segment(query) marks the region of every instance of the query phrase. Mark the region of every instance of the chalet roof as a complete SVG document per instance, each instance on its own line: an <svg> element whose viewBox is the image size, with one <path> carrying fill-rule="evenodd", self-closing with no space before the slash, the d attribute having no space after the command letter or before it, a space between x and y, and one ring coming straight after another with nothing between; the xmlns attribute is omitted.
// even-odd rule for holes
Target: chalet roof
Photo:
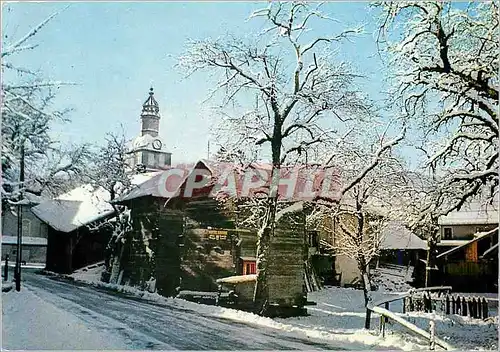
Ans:
<svg viewBox="0 0 500 352"><path fill-rule="evenodd" d="M391 221L384 227L381 234L382 238L380 248L383 250L387 250L404 249L408 250L413 249L421 249L425 250L428 248L426 240L423 240L417 236L407 228L405 227L403 223L395 221Z"/></svg>
<svg viewBox="0 0 500 352"><path fill-rule="evenodd" d="M271 169L270 165L261 163L253 163L246 165L232 165L225 163L203 159L196 163L188 166L177 167L162 171L157 172L154 176L115 201L119 203L142 197L149 196L161 198L175 198L164 194L173 194L177 197L183 197L187 179L193 174L195 170L207 170L209 174L210 179L206 186L202 188L193 190L192 196L193 198L205 196L210 193L217 181L227 172L233 172L236 177L243 177L245 171L251 169L269 172ZM312 176L314 169L314 165L306 172L297 174L297 181L292 199L283 197L281 187L278 191L280 199L284 199L293 201L300 200L296 197L296 193L301 193L305 189L307 180L305 178L309 171ZM180 177L174 177L174 182L169 177L169 193L163 191L166 179L162 178L173 169L178 169L183 171L184 175ZM268 191L269 185L258 188L249 190L249 195L254 196L260 196ZM324 180L320 177L314 180L313 190L318 190ZM338 174L333 174L332 183L340 183ZM241 180L235 182L237 190L241 192ZM283 177L288 177L286 168L282 168Z"/></svg>
<svg viewBox="0 0 500 352"><path fill-rule="evenodd" d="M460 210L450 212L448 215L439 217L438 224L443 226L464 225L474 225L499 224L499 219L498 204L483 204L479 202L474 202L466 205Z"/></svg>
<svg viewBox="0 0 500 352"><path fill-rule="evenodd" d="M161 192L159 188L160 183L163 172L160 171L152 173L134 175L136 178L136 187L134 187L127 193L115 199L114 202L119 203L142 197L146 196L150 196L162 198L164 197Z"/></svg>
<svg viewBox="0 0 500 352"><path fill-rule="evenodd" d="M473 239L463 244L453 248L436 256L437 259L445 257L459 250L464 248L470 244L478 241L484 238L485 238L489 237L498 232L498 227L494 229L487 232L480 233L475 235L476 237Z"/></svg>
<svg viewBox="0 0 500 352"><path fill-rule="evenodd" d="M64 232L68 233L80 227L100 219L113 213L113 209L109 202L109 192L101 188L94 189L91 185L85 185L74 189L54 199L45 201L32 208L32 212L41 220L58 231Z"/></svg>

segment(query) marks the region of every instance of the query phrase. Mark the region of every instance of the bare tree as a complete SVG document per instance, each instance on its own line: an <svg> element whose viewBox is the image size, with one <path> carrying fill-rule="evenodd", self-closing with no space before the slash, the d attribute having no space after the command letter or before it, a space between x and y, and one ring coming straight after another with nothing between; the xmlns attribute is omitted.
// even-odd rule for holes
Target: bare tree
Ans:
<svg viewBox="0 0 500 352"><path fill-rule="evenodd" d="M95 186L101 187L109 192L111 201L115 200L117 196L129 190L131 186L130 176L133 170L127 161L127 143L125 137L123 133L107 133L105 140L105 145L100 147L98 151L94 154L90 175L91 183Z"/></svg>
<svg viewBox="0 0 500 352"><path fill-rule="evenodd" d="M88 176L93 186L102 188L108 192L110 196L110 203L115 212L115 216L111 219L92 227L92 230L97 231L107 227L111 229L112 235L106 248L106 267L110 283L120 283L120 274L122 270L122 264L125 248L129 244L131 227L130 216L130 210L123 206L117 206L114 202L118 196L125 193L131 189L132 185L131 181L132 169L127 160L127 142L123 132L119 133L109 133L106 135L105 144L99 147L92 157L92 161L89 166L89 171Z"/></svg>
<svg viewBox="0 0 500 352"><path fill-rule="evenodd" d="M33 39L39 31L47 25L58 13L54 13L19 39L9 43L3 43L2 60L1 66L3 75L2 90L2 198L17 202L23 202L23 193L26 191L38 194L47 189L51 193L58 193L61 187L84 170L85 163L89 154L87 145L63 148L53 139L49 133L53 123L58 122L68 122L68 109L59 110L53 109L52 105L56 89L68 83L43 80L39 73L27 68L21 67L15 64L16 56L26 51L35 49L38 45L33 43ZM24 177L20 176L25 173Z"/></svg>
<svg viewBox="0 0 500 352"><path fill-rule="evenodd" d="M423 136L419 147L427 156L426 164L435 179L435 191L425 197L428 202L420 213L420 221L431 223L439 216L460 207L475 196L492 201L498 193L498 59L499 39L498 35L499 11L497 2L476 2L460 8L451 2L382 2L377 4L381 12L379 44L382 51L388 58L396 88L393 94L408 116L417 121Z"/></svg>
<svg viewBox="0 0 500 352"><path fill-rule="evenodd" d="M330 119L330 126L339 121L356 118L368 112L366 100L361 98L353 83L357 75L353 73L347 63L336 63L332 48L360 30L347 30L337 35L312 37L308 33L312 21L329 19L319 11L321 4L312 9L309 4L301 2L287 3L271 3L268 7L256 11L249 17L255 20L263 20L268 27L259 35L247 41L234 38L225 40L199 40L189 43L187 53L180 58L179 65L189 75L202 70L218 73L218 84L212 95L223 92L223 106L254 95L256 102L251 110L234 118L227 115L223 118L224 124L231 134L232 142L244 149L269 146L267 152L273 165L271 186L266 202L266 211L258 232L257 255L257 280L254 299L257 310L263 314L267 308L269 297L266 272L270 240L274 232L277 208L277 183L282 165L286 165L293 156L304 156L311 147L331 138L334 128L324 127L323 121Z"/></svg>
<svg viewBox="0 0 500 352"><path fill-rule="evenodd" d="M379 255L382 228L390 220L405 218L405 195L407 182L405 169L401 160L395 153L394 148L404 139L406 130L404 126L399 134L395 136L389 135L390 122L381 134L377 133L376 123L374 119L370 129L362 131L359 129L351 130L327 149L333 151L329 154L323 153L324 167L331 167L333 162L337 165L341 165L342 179L344 184L339 193L340 200L332 200L318 197L315 203L315 209L309 217L309 226L322 229L330 238L330 245L336 254L346 256L355 260L361 276L361 280L366 306L371 300L371 286L369 266L373 259Z"/></svg>

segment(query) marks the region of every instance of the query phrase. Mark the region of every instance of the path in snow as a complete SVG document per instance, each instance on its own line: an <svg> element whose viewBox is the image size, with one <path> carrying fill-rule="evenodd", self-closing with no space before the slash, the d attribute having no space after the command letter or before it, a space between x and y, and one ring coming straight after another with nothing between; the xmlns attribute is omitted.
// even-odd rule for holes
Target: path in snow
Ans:
<svg viewBox="0 0 500 352"><path fill-rule="evenodd" d="M109 341L100 348L108 348L116 340L121 341L122 346L114 346L115 349L160 349L164 350L175 349L205 350L232 349L257 350L297 349L304 350L320 349L341 350L345 346L334 345L323 341L296 337L274 329L258 327L231 321L225 319L206 316L193 311L175 307L157 305L137 299L76 283L69 283L26 272L24 285L32 292L62 313L60 319L67 319L70 326L78 321L82 327L100 332L104 336L109 336ZM91 342L88 337L79 339L79 347L70 346L71 349L96 349L95 344ZM13 334L4 334L4 347L27 349L25 345L16 346L14 341L9 341ZM46 329L52 330L56 327L41 316L33 315L41 324L46 323ZM35 348L39 349L53 348L53 343L42 339ZM9 324L9 319L7 311L3 324ZM58 316L52 316L49 321L58 321ZM67 318L71 314L73 321Z"/></svg>

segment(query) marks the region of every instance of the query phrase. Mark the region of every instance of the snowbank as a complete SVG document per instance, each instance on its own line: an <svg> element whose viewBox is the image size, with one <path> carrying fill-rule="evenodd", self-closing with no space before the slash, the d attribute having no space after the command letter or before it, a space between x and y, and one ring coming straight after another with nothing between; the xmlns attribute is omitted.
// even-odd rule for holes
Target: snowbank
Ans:
<svg viewBox="0 0 500 352"><path fill-rule="evenodd" d="M121 350L129 348L117 338L103 333L70 313L60 309L44 301L24 286L20 292L14 291L2 294L2 349L28 350L32 349L63 350L92 349L97 350L110 349Z"/></svg>
<svg viewBox="0 0 500 352"><path fill-rule="evenodd" d="M255 282L257 276L254 274L249 274L251 275L246 275L232 276L219 279L216 280L217 283L234 284L249 282Z"/></svg>
<svg viewBox="0 0 500 352"><path fill-rule="evenodd" d="M105 269L104 262L100 262L75 271L70 276L77 280L89 282L100 282L102 273Z"/></svg>

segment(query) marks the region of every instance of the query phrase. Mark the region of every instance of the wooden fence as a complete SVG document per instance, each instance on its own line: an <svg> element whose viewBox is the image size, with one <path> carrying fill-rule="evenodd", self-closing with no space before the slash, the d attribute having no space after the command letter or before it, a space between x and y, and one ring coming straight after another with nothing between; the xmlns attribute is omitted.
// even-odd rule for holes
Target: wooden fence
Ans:
<svg viewBox="0 0 500 352"><path fill-rule="evenodd" d="M455 314L478 319L486 319L489 315L488 299L484 297L468 297L457 295L452 295L448 294L444 295L436 295L428 292L424 292L420 295L411 295L411 294L403 299L403 312L410 311L438 312L449 315L450 314Z"/></svg>
<svg viewBox="0 0 500 352"><path fill-rule="evenodd" d="M434 350L436 345L446 350L450 350L454 348L444 341L435 336L434 326L434 322L431 321L429 331L426 331L390 311L390 303L395 301L404 300L418 293L429 294L432 292L444 292L448 294L450 293L452 288L449 286L444 286L442 287L430 287L419 289L415 289L403 294L378 301L367 305L366 318L366 324L365 328L370 328L370 317L372 312L376 313L380 315L380 331L383 337L385 334L385 324L390 319L398 323L414 333L424 338L429 341L429 349Z"/></svg>

